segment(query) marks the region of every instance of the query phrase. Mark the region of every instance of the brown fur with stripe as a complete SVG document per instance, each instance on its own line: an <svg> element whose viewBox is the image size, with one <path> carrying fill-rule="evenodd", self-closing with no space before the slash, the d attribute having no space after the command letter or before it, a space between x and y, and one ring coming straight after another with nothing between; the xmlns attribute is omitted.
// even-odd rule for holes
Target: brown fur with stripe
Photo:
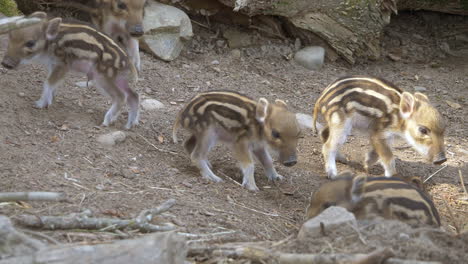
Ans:
<svg viewBox="0 0 468 264"><path fill-rule="evenodd" d="M319 114L323 115L326 124L320 133L321 138L324 143L322 151L325 161L326 170L329 177L334 178L337 173L335 159L344 159L338 149L345 141L352 128L357 128L369 134L370 141L372 148L367 154L365 160L365 169L367 170L379 160L385 170L385 176L389 177L396 174L394 159L388 140L395 136L403 137L410 145L434 164L441 164L446 161L444 143L445 124L441 115L430 103L428 97L421 93L412 94L404 91L383 79L365 76L352 76L338 79L327 87L315 104L313 114L314 126L316 130L316 123Z"/></svg>
<svg viewBox="0 0 468 264"><path fill-rule="evenodd" d="M306 213L306 219L313 218L330 206L340 206L345 208L356 216L357 219L372 219L378 217L382 217L386 219L396 219L417 226L423 225L440 226L440 220L438 212L432 201L424 191L413 185L408 183L401 179L392 177L388 178L381 177L377 178L368 178L365 176L355 176L349 173L345 173L333 181L323 184L317 191L313 193L309 206Z"/></svg>
<svg viewBox="0 0 468 264"><path fill-rule="evenodd" d="M294 114L288 110L284 101L277 100L272 105L264 98L255 101L243 95L227 91L213 91L199 94L192 99L179 113L173 127L173 140L177 142L176 132L181 126L191 132L190 138L185 141L184 145L191 158L192 162L199 168L203 177L213 181L220 181L222 180L211 171L207 157L210 150L218 140L227 143L232 146L234 156L239 162L243 175L243 186L250 190L258 190L254 178L254 168L253 157L257 158L263 166L266 174L270 180L280 179L283 177L278 174L273 166L270 155L267 150L267 146L279 152L279 161L286 166L293 166L297 161L296 147L299 134L299 128Z"/></svg>
<svg viewBox="0 0 468 264"><path fill-rule="evenodd" d="M138 38L144 35L143 20L147 0L90 0L88 5L84 5L79 3L67 1L59 2L55 5L77 8L87 13L91 16L92 23L101 31L107 34L124 47L132 62L137 69L140 70L140 59Z"/></svg>
<svg viewBox="0 0 468 264"><path fill-rule="evenodd" d="M63 23L61 18L47 19L46 13L36 12L30 16L43 19L42 23L10 32L8 48L1 64L7 68L12 69L22 64L37 61L48 66L49 73L45 83L41 99L36 102L36 106L40 108L46 107L51 104L56 89L63 81L68 71L76 71L84 73L91 79L95 80L96 86L112 97L113 105L106 114L103 125L108 125L116 119L125 100L130 108L128 121L126 127L128 128L138 123L139 103L139 95L134 92L137 76L136 70L123 49L108 36L85 24L71 23Z"/></svg>

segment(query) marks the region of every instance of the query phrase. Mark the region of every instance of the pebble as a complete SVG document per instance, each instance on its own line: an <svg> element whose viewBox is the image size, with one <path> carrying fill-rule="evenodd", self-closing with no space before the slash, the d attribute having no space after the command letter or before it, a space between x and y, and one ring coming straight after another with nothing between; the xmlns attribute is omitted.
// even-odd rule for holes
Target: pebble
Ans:
<svg viewBox="0 0 468 264"><path fill-rule="evenodd" d="M308 46L298 51L294 56L294 60L300 65L308 69L313 70L317 70L323 65L324 61L325 54L325 50L323 47L317 46Z"/></svg>
<svg viewBox="0 0 468 264"><path fill-rule="evenodd" d="M25 95L25 93L21 92L19 92L18 95L20 97L24 97Z"/></svg>
<svg viewBox="0 0 468 264"><path fill-rule="evenodd" d="M155 99L146 99L142 101L141 104L142 109L146 111L151 111L160 109L164 108L164 104L159 101Z"/></svg>
<svg viewBox="0 0 468 264"><path fill-rule="evenodd" d="M238 49L234 49L230 52L232 57L236 59L240 58L241 56L241 51Z"/></svg>
<svg viewBox="0 0 468 264"><path fill-rule="evenodd" d="M110 133L101 135L97 138L97 141L102 144L108 146L112 146L118 143L125 141L126 137L126 134L122 131L115 131Z"/></svg>
<svg viewBox="0 0 468 264"><path fill-rule="evenodd" d="M210 63L213 65L218 65L221 63L217 60L214 60Z"/></svg>

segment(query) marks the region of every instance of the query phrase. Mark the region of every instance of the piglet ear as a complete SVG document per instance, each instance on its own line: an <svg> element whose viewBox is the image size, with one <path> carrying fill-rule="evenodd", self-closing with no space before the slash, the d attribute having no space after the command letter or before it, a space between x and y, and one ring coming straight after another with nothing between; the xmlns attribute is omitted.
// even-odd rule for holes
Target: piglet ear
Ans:
<svg viewBox="0 0 468 264"><path fill-rule="evenodd" d="M402 116L404 119L408 119L410 117L414 110L415 99L414 98L411 94L407 92L403 92L402 96L401 94L400 105L400 112Z"/></svg>
<svg viewBox="0 0 468 264"><path fill-rule="evenodd" d="M429 99L425 94L418 92L417 91L414 95L414 96L417 100L422 101L429 103Z"/></svg>
<svg viewBox="0 0 468 264"><path fill-rule="evenodd" d="M28 17L30 18L34 18L45 19L47 18L47 14L44 12L39 11L35 12L29 15Z"/></svg>
<svg viewBox="0 0 468 264"><path fill-rule="evenodd" d="M264 123L267 113L269 102L264 98L260 98L257 104L256 111L256 118L260 123Z"/></svg>
<svg viewBox="0 0 468 264"><path fill-rule="evenodd" d="M61 18L55 18L51 20L47 23L46 34L47 41L48 40L52 40L56 38L58 34L59 30L60 22L61 24L62 20Z"/></svg>
<svg viewBox="0 0 468 264"><path fill-rule="evenodd" d="M360 201L365 189L364 186L367 181L367 176L363 175L359 175L359 176L354 177L352 181L352 186L350 191L352 204L357 202Z"/></svg>
<svg viewBox="0 0 468 264"><path fill-rule="evenodd" d="M276 99L275 102L276 105L281 107L287 109L287 105L285 101L278 99Z"/></svg>

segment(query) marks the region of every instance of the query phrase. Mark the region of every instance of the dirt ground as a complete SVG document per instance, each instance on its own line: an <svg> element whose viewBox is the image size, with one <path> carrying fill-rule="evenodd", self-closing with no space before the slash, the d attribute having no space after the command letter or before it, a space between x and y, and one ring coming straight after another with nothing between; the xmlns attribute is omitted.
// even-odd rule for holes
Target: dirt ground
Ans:
<svg viewBox="0 0 468 264"><path fill-rule="evenodd" d="M463 36L468 40L467 19L423 13L406 13L395 17L385 32L382 59L351 67L343 62L328 62L318 71L307 70L286 59L293 50L293 41L283 41L259 36L258 45L241 49L239 57L227 47L221 33L216 35L216 29L224 30L225 26L215 25L212 31L194 25L195 36L177 60L167 64L142 52L142 70L139 85L142 98L153 98L163 102L166 108L150 112L142 111L140 126L128 131L126 140L112 147L105 147L95 140L100 135L123 129L126 119L126 112L110 127L99 126L109 105L108 98L91 88L80 88L74 83L85 80L84 76L70 75L64 86L60 88L52 106L47 109L37 109L32 106L40 96L45 74L44 67L37 65L24 66L12 72L0 67L0 191L55 191L67 193L73 203L44 203L34 202L18 204L6 203L0 204L0 214L64 215L91 209L97 217L134 218L141 210L154 207L170 198L176 198L177 204L154 222L172 222L187 232L198 234L233 231L235 235L224 241L267 241L280 240L298 232L311 192L327 181L324 173L320 139L310 131L305 131L299 143L299 163L290 169L276 164L279 173L286 177L283 182L270 183L258 165L255 176L260 192L251 192L240 187L241 174L226 147L217 146L211 156L214 172L225 180L221 184L204 181L190 162L181 145L172 143L171 130L176 114L189 99L199 92L217 89L233 90L244 93L253 98L285 99L293 111L310 114L315 101L326 86L340 76L355 74L367 74L383 77L413 93L415 85L427 88L426 93L447 121L446 144L448 159L446 166L425 184L441 215L443 228L451 234L455 234L455 226L468 230L468 201L460 199L464 193L460 182L459 171L465 176L465 186L468 181L468 132L467 128L468 102L468 58L458 41L450 36ZM396 144L397 168L402 175L426 178L442 167L430 164L399 140ZM355 165L338 165L340 172L348 168L363 174L361 163L368 144L357 135L352 135L343 149ZM64 242L97 241L116 239L114 235L104 232L59 231L46 233ZM342 245L335 252L360 252ZM309 252L321 252L323 245L318 243L316 247L310 245ZM0 57L5 53L6 41L4 37L0 46ZM376 166L371 173L382 176L383 170ZM440 258L427 254L418 257L427 260ZM444 199L448 202L455 217L450 217ZM401 259L411 254L407 251L399 251ZM446 263L456 263L463 258L456 258ZM464 255L466 251L455 250L455 254ZM446 243L447 252L453 245ZM364 246L362 252L370 250Z"/></svg>

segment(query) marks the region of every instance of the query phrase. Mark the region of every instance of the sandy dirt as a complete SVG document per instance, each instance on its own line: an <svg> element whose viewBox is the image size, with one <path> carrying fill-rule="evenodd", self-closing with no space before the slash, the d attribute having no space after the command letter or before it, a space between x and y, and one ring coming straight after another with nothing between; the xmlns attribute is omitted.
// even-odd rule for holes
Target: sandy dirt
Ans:
<svg viewBox="0 0 468 264"><path fill-rule="evenodd" d="M241 174L227 148L222 146L216 147L211 156L214 172L225 180L221 183L211 183L202 179L184 152L181 144L172 144L171 129L177 113L190 98L199 92L217 89L233 90L244 93L253 98L265 97L270 100L279 98L287 101L293 111L311 114L314 103L323 89L338 77L353 74L368 74L385 78L406 90L413 92L416 85L427 88L426 93L448 123L445 139L448 157L447 166L425 184L441 215L443 228L451 234L455 233L454 220L460 228L468 229L468 203L460 199L463 194L458 170L465 176L465 186L468 181L468 132L467 128L468 102L468 57L447 55L438 47L446 41L444 26L454 31L467 20L441 17L439 24L431 24L422 14L402 14L394 19L385 32L383 56L381 60L351 67L343 62L327 62L320 71L309 71L286 59L293 50L293 42L259 37L259 45L241 49L239 57L227 47L222 35L194 25L195 37L177 60L167 64L142 52L142 70L139 88L142 98L153 98L161 101L166 107L152 112L142 111L141 125L126 132L127 140L112 147L103 146L95 140L100 135L123 129L126 119L126 112L110 127L99 126L109 105L108 99L92 88L81 88L74 84L86 78L72 73L58 92L53 104L47 109L37 109L32 106L39 97L46 74L44 66L28 65L12 72L0 67L0 191L53 191L66 192L73 202L63 204L34 202L18 204L0 204L0 213L12 216L19 214L64 215L91 209L97 217L134 218L141 210L154 207L169 198L175 198L178 202L169 212L155 219L155 223L172 222L187 232L201 234L230 230L236 231L233 241L263 241L280 240L297 232L302 223L304 214L311 192L327 180L324 173L320 139L308 130L303 133L299 145L299 163L290 169L276 164L279 173L286 177L283 182L270 183L258 165L255 175L260 192L251 192L240 187ZM405 143L396 141L397 170L403 175L426 178L441 168L428 163ZM351 135L343 151L354 162L350 165L338 164L340 172L347 169L363 174L361 162L369 144L358 135ZM63 242L99 241L117 238L107 233L89 233L69 231L45 232ZM383 170L377 166L370 171L375 175L383 175ZM6 40L4 36L0 46L1 58L6 48ZM455 216L450 218L444 199L448 202ZM348 252L344 244L334 251ZM311 250L319 253L324 245L319 245ZM433 259L432 255L423 255L421 259ZM401 250L400 258L410 254ZM393 53L394 62L386 56Z"/></svg>

